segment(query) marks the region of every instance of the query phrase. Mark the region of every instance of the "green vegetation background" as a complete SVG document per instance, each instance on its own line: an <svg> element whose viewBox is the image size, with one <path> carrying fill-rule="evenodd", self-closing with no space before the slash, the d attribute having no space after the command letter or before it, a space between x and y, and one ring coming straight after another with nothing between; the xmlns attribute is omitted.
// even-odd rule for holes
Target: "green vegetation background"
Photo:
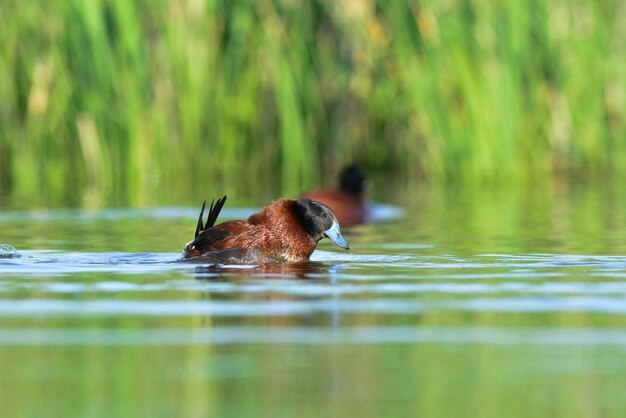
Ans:
<svg viewBox="0 0 626 418"><path fill-rule="evenodd" d="M626 170L626 3L621 0L445 0L441 1L331 0L218 1L208 0L4 0L0 5L0 189L14 198L26 200L41 196L96 205L112 200L132 204L149 203L154 195L206 197L230 192L247 195L269 186L288 196L332 179L345 162L358 161L371 172L387 172L399 179L425 179L432 182L487 182L518 181L556 176L598 177Z"/></svg>

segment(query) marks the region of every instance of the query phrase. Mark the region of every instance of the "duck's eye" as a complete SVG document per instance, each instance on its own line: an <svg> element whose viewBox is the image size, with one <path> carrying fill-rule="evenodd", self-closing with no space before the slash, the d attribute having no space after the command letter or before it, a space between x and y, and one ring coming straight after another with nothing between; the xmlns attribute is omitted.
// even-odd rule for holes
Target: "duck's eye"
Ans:
<svg viewBox="0 0 626 418"><path fill-rule="evenodd" d="M323 215L324 218L327 218L328 216L328 214L324 212Z"/></svg>

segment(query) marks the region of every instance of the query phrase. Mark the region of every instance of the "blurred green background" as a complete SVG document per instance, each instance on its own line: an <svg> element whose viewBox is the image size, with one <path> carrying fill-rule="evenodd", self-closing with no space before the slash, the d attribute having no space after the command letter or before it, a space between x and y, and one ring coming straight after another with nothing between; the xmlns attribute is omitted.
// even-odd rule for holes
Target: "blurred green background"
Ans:
<svg viewBox="0 0 626 418"><path fill-rule="evenodd" d="M0 184L3 198L27 202L61 202L66 206L141 205L182 202L232 192L241 203L268 189L279 195L294 195L310 187L331 183L345 162L359 161L371 173L386 173L399 181L423 180L434 183L524 183L547 178L603 178L626 171L626 4L621 0L491 0L395 1L373 0L246 1L180 0L5 0L0 3Z"/></svg>

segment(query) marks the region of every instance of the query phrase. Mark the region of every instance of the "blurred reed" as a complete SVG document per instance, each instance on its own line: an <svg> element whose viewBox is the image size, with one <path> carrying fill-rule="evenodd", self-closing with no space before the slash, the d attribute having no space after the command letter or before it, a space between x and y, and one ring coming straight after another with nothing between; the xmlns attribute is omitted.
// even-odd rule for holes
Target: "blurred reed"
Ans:
<svg viewBox="0 0 626 418"><path fill-rule="evenodd" d="M282 195L292 195L323 182L331 182L343 164L358 160L370 171L386 171L403 179L419 178L431 181L495 182L539 179L556 175L601 176L626 169L626 4L619 0L540 0L495 2L490 0L400 1L366 0L251 1L184 0L6 0L1 3L0 52L0 188L20 197L49 196L97 206L104 198L130 204L149 203L155 194L194 196L244 190L254 193L259 184L277 188Z"/></svg>

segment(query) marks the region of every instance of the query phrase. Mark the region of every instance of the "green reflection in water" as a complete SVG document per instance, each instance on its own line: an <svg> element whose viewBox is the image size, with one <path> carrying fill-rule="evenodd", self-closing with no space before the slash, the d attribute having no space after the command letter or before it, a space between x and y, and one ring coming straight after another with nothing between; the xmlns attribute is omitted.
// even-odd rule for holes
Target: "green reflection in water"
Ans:
<svg viewBox="0 0 626 418"><path fill-rule="evenodd" d="M11 416L36 416L45 411L46 416L229 416L480 416L484 417L515 416L525 417L620 416L626 406L620 389L625 369L615 368L614 362L624 354L621 349L603 348L466 345L420 345L332 346L275 345L269 346L242 345L225 347L195 346L175 348L109 348L105 347L65 348L47 347L2 351L3 408Z"/></svg>

